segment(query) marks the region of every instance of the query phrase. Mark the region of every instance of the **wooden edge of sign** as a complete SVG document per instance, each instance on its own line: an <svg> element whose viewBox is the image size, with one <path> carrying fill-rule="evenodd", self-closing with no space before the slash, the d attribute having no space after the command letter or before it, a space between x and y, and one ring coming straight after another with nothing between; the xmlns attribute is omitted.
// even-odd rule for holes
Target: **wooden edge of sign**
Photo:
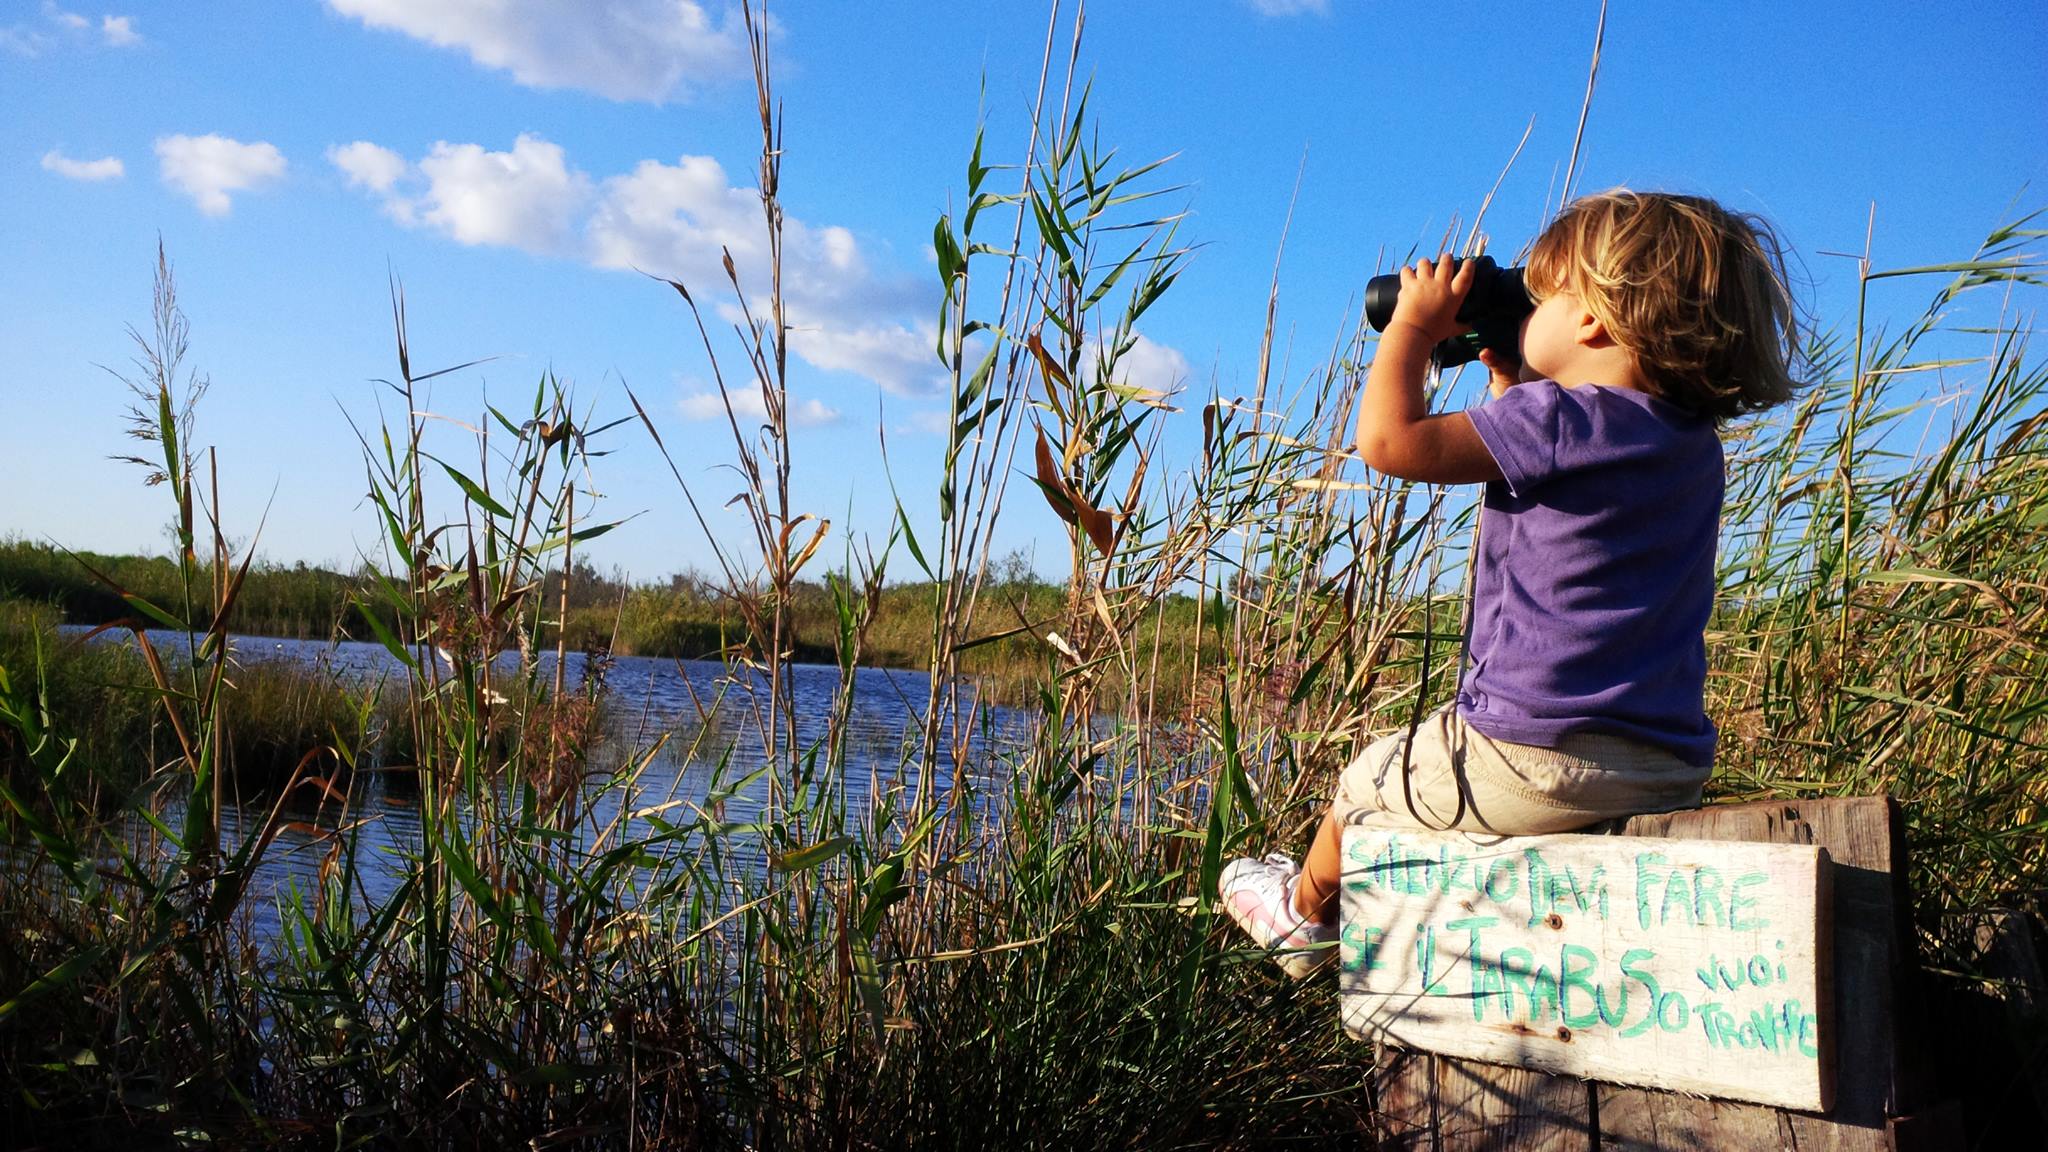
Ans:
<svg viewBox="0 0 2048 1152"><path fill-rule="evenodd" d="M1815 987L1819 1054L1818 1071L1819 1114L1826 1115L1834 1109L1838 1051L1837 1030L1838 1012L1834 957L1834 936L1833 861L1827 848L1818 846L1815 873Z"/></svg>

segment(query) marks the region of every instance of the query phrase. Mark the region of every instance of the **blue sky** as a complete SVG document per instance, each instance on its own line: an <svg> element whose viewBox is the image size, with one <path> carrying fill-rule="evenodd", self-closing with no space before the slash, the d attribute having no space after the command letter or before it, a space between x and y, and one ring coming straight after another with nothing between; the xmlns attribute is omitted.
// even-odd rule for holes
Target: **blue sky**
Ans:
<svg viewBox="0 0 2048 1152"><path fill-rule="evenodd" d="M758 244L752 187L760 138L736 9L714 0L355 0L88 5L8 0L0 15L0 165L8 209L0 215L0 531L103 551L160 550L167 502L120 463L124 390L99 367L127 360L126 325L147 322L153 247L160 235L176 265L196 366L212 379L199 437L218 446L229 528L245 538L271 502L259 547L270 558L346 564L376 541L355 444L340 411L374 419L374 378L394 372L386 276L404 280L418 365L497 359L436 385L435 409L473 419L485 394L515 404L550 367L608 416L626 413L621 377L646 401L701 499L714 506L735 488L723 424L703 420L708 373L679 301L630 267L710 281L719 244ZM1282 270L1281 327L1297 344L1297 376L1331 344L1381 257L1437 238L1454 214L1469 219L1533 116L1534 132L1487 218L1496 251L1519 248L1541 220L1571 149L1599 5L1469 6L1338 0L1093 4L1081 59L1102 136L1134 160L1179 153L1167 170L1200 251L1146 326L1142 368L1157 382L1243 392L1254 369L1273 258L1298 171L1303 174ZM2048 6L2008 4L1617 4L1610 18L1578 184L1701 192L1770 218L1793 247L1810 306L1825 325L1850 314L1855 268L1823 251L1860 251L1874 202L1873 256L1884 267L1963 258L1995 223L2048 201ZM786 119L782 198L791 220L792 305L813 333L795 345L796 502L861 533L888 530L876 421L889 428L894 475L908 502L929 509L940 449L928 340L938 292L928 247L935 218L958 203L976 123L988 122L988 159L1018 156L1047 15L1037 4L805 4L774 5L774 58ZM594 545L595 558L647 578L710 562L706 547L646 437L623 428L596 476L613 515L645 514ZM997 539L1055 560L1064 528L1043 506L1014 500ZM1876 315L1913 311L1933 285L1897 284L1873 301ZM1195 405L1179 418L1168 447L1199 439ZM744 531L732 511L714 529Z"/></svg>

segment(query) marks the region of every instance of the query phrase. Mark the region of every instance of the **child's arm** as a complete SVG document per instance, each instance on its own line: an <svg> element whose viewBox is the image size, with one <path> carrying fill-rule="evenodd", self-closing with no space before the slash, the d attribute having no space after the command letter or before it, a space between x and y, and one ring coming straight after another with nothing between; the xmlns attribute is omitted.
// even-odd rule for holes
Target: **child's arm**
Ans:
<svg viewBox="0 0 2048 1152"><path fill-rule="evenodd" d="M1401 288L1393 316L1381 338L1369 372L1359 414L1356 446L1368 467L1394 477L1428 483L1470 483L1502 479L1502 472L1465 413L1428 414L1422 386L1433 346L1464 329L1455 316L1471 282L1473 264L1468 261L1452 276L1450 258L1424 260L1401 271Z"/></svg>

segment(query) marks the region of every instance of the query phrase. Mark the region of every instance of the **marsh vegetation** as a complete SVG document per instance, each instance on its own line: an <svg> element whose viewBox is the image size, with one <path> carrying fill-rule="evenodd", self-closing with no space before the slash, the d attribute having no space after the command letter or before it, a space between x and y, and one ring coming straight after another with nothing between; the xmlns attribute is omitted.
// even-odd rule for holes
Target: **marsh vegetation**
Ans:
<svg viewBox="0 0 2048 1152"><path fill-rule="evenodd" d="M1024 152L999 166L972 142L959 204L934 230L952 408L943 470L898 490L937 509L935 535L905 515L863 540L791 504L785 319L777 282L655 285L720 366L720 388L758 397L765 418L732 420L736 495L673 468L677 499L693 510L737 501L747 532L710 538L715 634L661 642L726 662L696 731L649 730L593 756L603 678L569 677L570 653L596 638L686 631L648 589L609 609L576 593L587 541L614 526L590 519L595 452L610 438L665 434L632 393L592 399L547 376L519 409L426 420L401 296L394 301L393 419L333 429L361 444L382 552L307 608L265 588L209 485L214 455L184 362L186 334L167 262L135 382L140 443L176 540L149 573L46 554L121 643L59 635L48 606L8 604L0 669L7 867L0 888L0 1044L11 1133L44 1146L554 1147L1306 1145L1367 1138L1361 1047L1342 1038L1327 988L1289 985L1226 931L1208 899L1231 854L1304 842L1339 765L1360 742L1447 698L1456 675L1470 496L1367 475L1346 447L1371 336L1361 323L1335 334L1320 365L1279 368L1272 314L1245 394L1153 394L1118 369L1189 256L1160 169L1105 150L1051 31L1043 93ZM1965 981L1973 958L1941 931L1945 916L2048 887L2048 440L2047 369L2027 345L2041 231L2019 220L1939 268L1860 268L1865 295L1893 280L1926 286L1925 308L1815 332L1809 386L1794 405L1728 429L1730 476L1708 705L1724 731L1716 794L1736 798L1889 792L1906 802L1926 955ZM325 620L345 593L345 621L403 671L377 689L243 663L228 637L263 620ZM888 764L847 751L861 667L882 661L922 679ZM416 829L373 891L363 776L402 762L417 783ZM1062 580L1003 579L990 528L1025 507L1069 525ZM779 238L780 115L758 38L765 235ZM306 882L268 890L254 882L288 826L320 855ZM977 678L998 669L1030 725L995 741ZM650 790L648 766L686 740L697 771ZM1199 426L1200 452L1174 456L1161 431L1172 420ZM797 656L824 658L823 691L798 691ZM713 297L745 312L730 331L703 319ZM262 800L233 779L262 763Z"/></svg>

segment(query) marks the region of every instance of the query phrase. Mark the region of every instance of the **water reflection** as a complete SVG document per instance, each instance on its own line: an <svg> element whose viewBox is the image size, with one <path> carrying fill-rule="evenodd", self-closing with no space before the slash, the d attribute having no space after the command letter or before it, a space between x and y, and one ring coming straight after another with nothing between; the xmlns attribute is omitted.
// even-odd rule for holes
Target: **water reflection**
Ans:
<svg viewBox="0 0 2048 1152"><path fill-rule="evenodd" d="M604 733L591 759L606 772L645 759L630 788L585 785L576 840L586 848L621 816L681 800L688 803L661 813L672 822L683 822L707 795L753 776L767 761L756 708L766 708L766 676L716 663L621 656L608 669ZM846 812L863 812L875 792L916 787L911 761L917 724L929 692L925 674L907 670L859 669L845 729L844 769L833 782ZM360 772L349 797L347 827L358 839L357 882L372 905L393 891L422 847L419 799L378 771ZM249 893L259 937L277 931L277 904L292 888L311 893L334 841L320 832L341 826L339 804L314 805L309 797L287 803L284 827L265 856ZM406 670L383 646L364 642L328 643L234 636L231 651L239 662L286 661L326 670L357 687L405 692ZM840 672L831 666L798 665L790 668L799 748L809 749L825 739ZM975 708L967 761L980 772L1007 759L989 754L1030 740L1037 717L1015 708ZM223 842L233 843L267 819L274 799L252 798L239 804L224 796L221 815ZM757 820L770 795L765 774L725 798L719 818L733 824ZM757 837L737 837L724 844L743 871L758 877L767 870ZM656 825L641 815L627 818L606 843L652 835ZM571 652L563 672L565 685L581 684L587 657ZM555 658L550 652L539 661L542 681L553 683ZM517 672L517 654L506 653L499 666L508 676ZM944 796L953 782L941 774L930 783ZM942 728L941 748L951 748L952 733ZM996 782L977 777L975 787Z"/></svg>

